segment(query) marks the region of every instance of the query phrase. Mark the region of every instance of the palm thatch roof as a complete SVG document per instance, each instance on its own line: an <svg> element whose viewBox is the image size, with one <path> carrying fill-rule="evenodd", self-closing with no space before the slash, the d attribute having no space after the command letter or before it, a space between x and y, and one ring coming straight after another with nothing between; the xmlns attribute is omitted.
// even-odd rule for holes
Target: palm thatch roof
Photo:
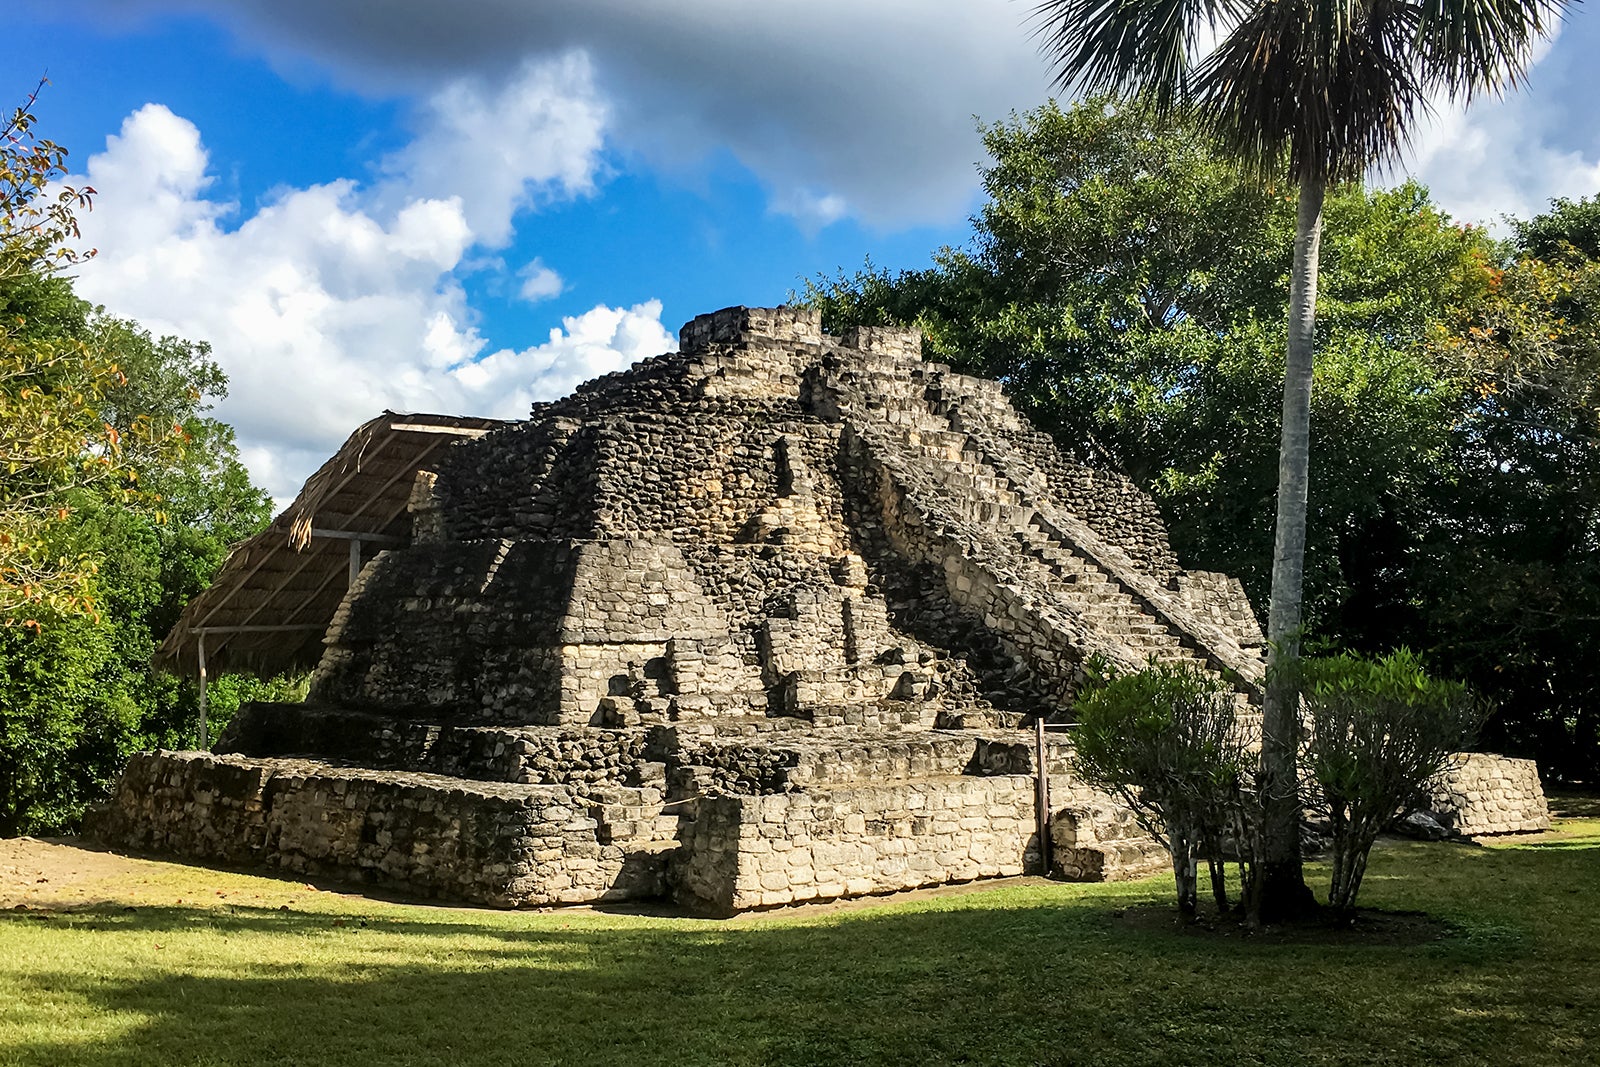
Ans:
<svg viewBox="0 0 1600 1067"><path fill-rule="evenodd" d="M407 505L417 471L434 466L444 447L461 440L479 437L506 423L494 419L386 412L359 427L340 449L309 478L294 502L263 531L234 546L210 587L189 603L156 652L153 663L161 670L191 676L228 670L248 670L263 676L314 667L321 655L324 634L355 572L382 549L409 543L411 531Z"/></svg>

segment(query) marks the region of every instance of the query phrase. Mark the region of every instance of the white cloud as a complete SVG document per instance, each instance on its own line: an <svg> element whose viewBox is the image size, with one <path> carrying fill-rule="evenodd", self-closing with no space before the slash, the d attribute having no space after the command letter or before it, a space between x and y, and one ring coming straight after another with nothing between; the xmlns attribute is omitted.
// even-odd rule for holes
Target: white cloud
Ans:
<svg viewBox="0 0 1600 1067"><path fill-rule="evenodd" d="M541 259L536 258L520 270L517 276L521 283L517 294L527 302L534 303L560 295L564 291L565 283L558 273L543 263Z"/></svg>
<svg viewBox="0 0 1600 1067"><path fill-rule="evenodd" d="M596 164L608 111L595 92L589 58L583 52L572 52L547 62L526 61L505 83L492 87L479 78L469 77L449 83L432 95L424 107L422 132L407 147L383 163L397 185L390 195L461 198L466 219L479 242L496 247L510 240L514 212L535 205L540 196L583 194L594 189Z"/></svg>
<svg viewBox="0 0 1600 1067"><path fill-rule="evenodd" d="M598 306L578 316L565 317L561 328L551 329L546 343L520 350L502 349L474 361L458 363L449 373L457 387L466 394L499 397L486 413L495 417L524 417L532 401L563 396L582 382L676 347L676 339L660 324L661 304L654 299L626 309Z"/></svg>
<svg viewBox="0 0 1600 1067"><path fill-rule="evenodd" d="M474 246L502 241L515 211L544 197L569 195L592 185L601 143L603 110L594 105L582 64L560 59L547 70L526 69L493 103L515 114L502 131L473 110L446 107L479 91L452 87L442 91L412 147L374 190L345 179L283 192L232 228L239 206L209 199L208 157L196 126L157 103L139 108L77 179L101 190L94 212L82 218L85 240L102 251L80 272L79 293L153 330L208 341L230 379L230 394L216 413L234 425L253 475L283 501L356 425L385 408L521 418L532 399L557 397L582 380L673 347L654 301L623 309L601 307L567 320L542 346L488 353L455 275ZM478 165L495 156L501 134L517 141L500 151L495 177L455 182L424 164L443 146Z"/></svg>
<svg viewBox="0 0 1600 1067"><path fill-rule="evenodd" d="M844 198L836 194L822 194L813 190L796 188L774 197L771 206L776 213L792 216L801 227L814 230L834 223L848 214L848 206Z"/></svg>
<svg viewBox="0 0 1600 1067"><path fill-rule="evenodd" d="M1537 48L1527 83L1500 99L1481 99L1466 108L1440 101L1432 118L1425 123L1401 169L1427 183L1436 201L1460 221L1497 226L1504 214L1526 218L1546 210L1550 198L1592 196L1600 192L1600 117L1590 103L1600 94L1600 73L1589 58L1600 44L1600 30L1590 20L1564 26L1557 37Z"/></svg>
<svg viewBox="0 0 1600 1067"><path fill-rule="evenodd" d="M464 109L495 121L496 84L515 81L524 64L581 49L592 57L595 83L611 108L611 131L619 145L661 167L696 167L719 152L729 152L765 182L774 211L795 214L806 225L826 224L844 211L877 226L948 222L966 215L978 185L974 165L982 156L973 116L993 120L1044 101L1051 77L1026 24L1032 5L1009 0L689 0L647 5L631 0L454 0L386 0L88 0L105 12L186 10L231 23L240 40L292 65L320 64L345 85L378 93L429 93L442 82L469 76L479 80Z"/></svg>

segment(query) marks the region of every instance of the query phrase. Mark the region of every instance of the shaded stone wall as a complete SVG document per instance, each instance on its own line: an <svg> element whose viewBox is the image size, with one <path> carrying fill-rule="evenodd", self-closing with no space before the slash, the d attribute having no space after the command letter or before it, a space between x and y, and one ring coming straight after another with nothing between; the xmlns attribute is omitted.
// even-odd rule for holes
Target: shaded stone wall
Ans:
<svg viewBox="0 0 1600 1067"><path fill-rule="evenodd" d="M1453 756L1445 770L1427 789L1427 804L1447 829L1463 836L1532 832L1548 829L1550 825L1549 811L1534 761L1483 753L1464 753Z"/></svg>
<svg viewBox="0 0 1600 1067"><path fill-rule="evenodd" d="M607 806L558 786L507 786L388 771L344 769L335 773L316 761L247 759L211 754L161 752L134 756L110 805L94 813L86 830L94 838L120 847L276 867L300 875L372 880L410 893L511 906L660 896L672 830L633 815L659 811L659 792L615 790Z"/></svg>
<svg viewBox="0 0 1600 1067"><path fill-rule="evenodd" d="M571 785L586 789L594 786L660 784L665 774L664 765L651 759L645 734L639 730L566 727L495 727L452 725L316 704L251 704L243 705L215 744L217 753L272 757L315 757L367 766L494 782Z"/></svg>

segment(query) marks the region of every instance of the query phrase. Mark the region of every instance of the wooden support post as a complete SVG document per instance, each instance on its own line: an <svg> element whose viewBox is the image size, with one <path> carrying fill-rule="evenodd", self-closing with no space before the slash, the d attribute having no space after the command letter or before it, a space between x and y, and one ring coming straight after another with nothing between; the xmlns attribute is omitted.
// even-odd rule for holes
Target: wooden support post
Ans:
<svg viewBox="0 0 1600 1067"><path fill-rule="evenodd" d="M202 629L197 632L198 686L198 726L199 748L202 752L209 750L207 711L207 684L206 631Z"/></svg>
<svg viewBox="0 0 1600 1067"><path fill-rule="evenodd" d="M1037 832L1042 876L1049 877L1051 870L1050 806L1047 751L1046 747L1044 715L1040 714L1035 721L1036 805Z"/></svg>
<svg viewBox="0 0 1600 1067"><path fill-rule="evenodd" d="M361 539L352 537L349 541L349 562L348 585L353 587L356 582L362 566L361 557Z"/></svg>

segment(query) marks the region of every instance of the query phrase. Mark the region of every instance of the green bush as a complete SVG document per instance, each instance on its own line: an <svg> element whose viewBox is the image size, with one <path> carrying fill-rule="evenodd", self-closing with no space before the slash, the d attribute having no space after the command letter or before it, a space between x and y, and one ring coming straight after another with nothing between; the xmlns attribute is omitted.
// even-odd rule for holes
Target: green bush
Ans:
<svg viewBox="0 0 1600 1067"><path fill-rule="evenodd" d="M1376 660L1349 655L1302 659L1297 669L1306 715L1307 736L1301 748L1308 808L1325 807L1330 821L1333 856L1329 903L1337 912L1347 913L1353 908L1375 837L1443 767L1449 755L1467 746L1489 710L1461 684L1429 677L1415 654L1403 649Z"/></svg>
<svg viewBox="0 0 1600 1067"><path fill-rule="evenodd" d="M1144 670L1112 678L1080 696L1075 708L1073 770L1089 784L1123 798L1144 828L1170 850L1180 911L1187 917L1196 914L1198 861L1203 858L1209 866L1213 895L1220 911L1230 908L1223 874L1228 851L1238 853L1246 887L1252 865L1248 861L1253 793L1250 784L1254 759L1237 719L1234 695L1220 679L1195 667L1153 664Z"/></svg>

